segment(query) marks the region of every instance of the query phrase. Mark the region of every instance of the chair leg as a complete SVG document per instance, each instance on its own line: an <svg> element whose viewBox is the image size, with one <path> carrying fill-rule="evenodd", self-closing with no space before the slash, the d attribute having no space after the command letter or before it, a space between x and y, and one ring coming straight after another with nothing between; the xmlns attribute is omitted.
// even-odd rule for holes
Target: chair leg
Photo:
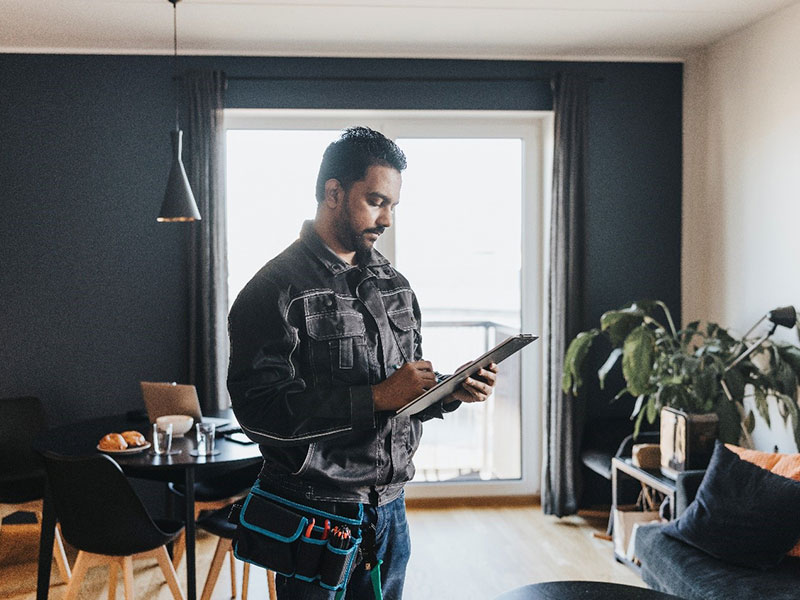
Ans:
<svg viewBox="0 0 800 600"><path fill-rule="evenodd" d="M236 570L235 565L235 558L232 545L228 549L228 554L230 566L231 590L231 598L236 598L237 594Z"/></svg>
<svg viewBox="0 0 800 600"><path fill-rule="evenodd" d="M162 546L155 550L156 557L169 587L175 600L184 600L184 596L177 580L177 576L172 563L169 557L166 546Z"/></svg>
<svg viewBox="0 0 800 600"><path fill-rule="evenodd" d="M67 588L65 596L65 600L75 600L78 596L81 584L91 563L91 558L87 553L80 551L77 557Z"/></svg>
<svg viewBox="0 0 800 600"><path fill-rule="evenodd" d="M181 531L178 537L174 540L173 545L173 554L172 563L174 568L177 569L183 556L185 552L185 531Z"/></svg>
<svg viewBox="0 0 800 600"><path fill-rule="evenodd" d="M60 527L60 523L56 523L54 535L54 541L53 556L62 579L65 583L69 583L71 572L63 544ZM42 523L43 518L41 510L34 510L33 512L38 523Z"/></svg>
<svg viewBox="0 0 800 600"><path fill-rule="evenodd" d="M269 595L270 600L277 600L277 595L275 579L275 574L272 570L267 570L267 574Z"/></svg>
<svg viewBox="0 0 800 600"><path fill-rule="evenodd" d="M63 544L60 528L60 524L57 523L55 528L54 537L54 545L53 554L60 574L65 583L69 583L71 576L71 572Z"/></svg>
<svg viewBox="0 0 800 600"><path fill-rule="evenodd" d="M124 589L124 594L125 600L134 600L133 589L133 563L132 556L125 556L122 560L123 581Z"/></svg>
<svg viewBox="0 0 800 600"><path fill-rule="evenodd" d="M249 583L249 579L250 563L244 561L242 580L243 578L242 587L242 591L241 600L247 600L248 591Z"/></svg>
<svg viewBox="0 0 800 600"><path fill-rule="evenodd" d="M231 540L220 538L216 547L212 562L210 566L205 584L201 596L201 600L210 600L212 593L217 581L224 559L231 544Z"/></svg>
<svg viewBox="0 0 800 600"><path fill-rule="evenodd" d="M116 592L118 572L118 565L114 562L110 562L109 565L108 597L108 600L116 600Z"/></svg>

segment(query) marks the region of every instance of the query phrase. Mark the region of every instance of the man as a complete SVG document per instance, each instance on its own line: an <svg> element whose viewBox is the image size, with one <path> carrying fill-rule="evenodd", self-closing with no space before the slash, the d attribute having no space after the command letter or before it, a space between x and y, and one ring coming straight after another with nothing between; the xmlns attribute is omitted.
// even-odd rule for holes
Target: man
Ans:
<svg viewBox="0 0 800 600"><path fill-rule="evenodd" d="M304 223L298 240L262 268L237 297L229 317L231 356L228 381L234 412L246 433L260 443L264 461L259 485L282 497L316 502L364 504L366 525L363 546L365 560L353 571L347 590L347 598L373 599L374 567L381 560L379 571L384 598L400 598L410 549L402 487L414 476L412 457L418 447L423 421L453 410L462 402L484 401L492 392L497 368L493 365L468 380L445 404L434 405L412 417L394 417L393 412L437 383L432 364L422 359L419 306L408 283L373 246L380 235L392 225L393 213L399 201L402 170L407 166L404 154L391 140L366 127L347 129L324 153L315 189L318 205L315 220ZM278 576L280 599L332 598L334 594L313 583Z"/></svg>

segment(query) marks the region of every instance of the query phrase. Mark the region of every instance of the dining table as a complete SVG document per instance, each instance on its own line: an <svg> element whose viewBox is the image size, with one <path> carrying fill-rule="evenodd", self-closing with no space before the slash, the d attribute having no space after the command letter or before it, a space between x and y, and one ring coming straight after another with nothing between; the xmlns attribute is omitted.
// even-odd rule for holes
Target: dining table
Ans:
<svg viewBox="0 0 800 600"><path fill-rule="evenodd" d="M186 589L186 600L197 600L195 548L195 482L263 461L258 445L237 442L218 436L215 441L215 454L208 456L198 455L196 438L193 429L181 437L173 437L170 454L155 455L150 447L138 452L109 453L128 477L180 484L184 486L183 518L185 523ZM99 452L97 445L106 433L135 430L141 432L150 442L152 435L152 427L145 414L134 411L128 414L100 417L49 429L41 433L32 446L38 451L48 451L67 456L83 456ZM46 600L48 596L56 516L50 490L46 485L43 507L37 581L37 600ZM216 415L236 423L232 410L227 410Z"/></svg>

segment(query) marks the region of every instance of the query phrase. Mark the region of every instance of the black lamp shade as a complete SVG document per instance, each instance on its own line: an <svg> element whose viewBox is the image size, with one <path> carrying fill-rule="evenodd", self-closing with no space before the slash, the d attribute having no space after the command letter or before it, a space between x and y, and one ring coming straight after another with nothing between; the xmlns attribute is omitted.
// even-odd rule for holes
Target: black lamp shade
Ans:
<svg viewBox="0 0 800 600"><path fill-rule="evenodd" d="M768 313L768 319L774 324L789 328L794 327L797 322L797 317L795 308L792 306L787 306L774 309Z"/></svg>
<svg viewBox="0 0 800 600"><path fill-rule="evenodd" d="M166 190L160 212L157 218L158 222L192 221L201 219L181 158L182 148L182 131L174 129L171 133L173 156Z"/></svg>

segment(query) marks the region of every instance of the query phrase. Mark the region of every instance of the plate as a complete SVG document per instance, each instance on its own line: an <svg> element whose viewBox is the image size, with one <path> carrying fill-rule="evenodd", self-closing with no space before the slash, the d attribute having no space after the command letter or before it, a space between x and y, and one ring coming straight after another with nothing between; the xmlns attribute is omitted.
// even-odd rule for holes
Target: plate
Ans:
<svg viewBox="0 0 800 600"><path fill-rule="evenodd" d="M98 451L103 452L109 454L135 454L143 451L150 448L152 443L146 442L144 445L131 448L128 448L121 450L102 449L98 443L97 447L96 447Z"/></svg>

